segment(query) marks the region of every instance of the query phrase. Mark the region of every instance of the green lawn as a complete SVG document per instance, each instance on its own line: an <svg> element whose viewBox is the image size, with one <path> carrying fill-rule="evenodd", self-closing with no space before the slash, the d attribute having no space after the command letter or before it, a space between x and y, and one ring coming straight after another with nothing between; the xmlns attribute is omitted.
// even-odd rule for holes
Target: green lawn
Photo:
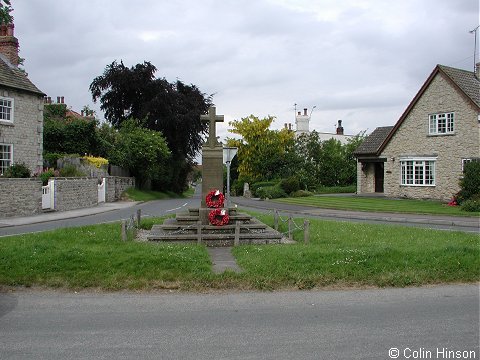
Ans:
<svg viewBox="0 0 480 360"><path fill-rule="evenodd" d="M480 212L466 212L461 210L459 206L449 206L438 201L405 199L393 199L375 198L351 196L310 196L308 197L276 199L271 201L277 202L309 206L320 208L363 211L382 212L404 213L427 214L447 215L458 216L480 216Z"/></svg>
<svg viewBox="0 0 480 360"><path fill-rule="evenodd" d="M194 192L194 188L189 188L187 191L180 195L169 191L165 192L162 192L150 190L142 190L135 188L129 188L124 193L130 200L137 201L145 201L160 200L174 198L183 198L192 196Z"/></svg>
<svg viewBox="0 0 480 360"><path fill-rule="evenodd" d="M399 226L362 224L317 220L311 220L310 244L303 244L301 231L294 234L299 243L292 245L240 246L233 249L234 255L244 272L240 274L229 272L219 275L211 273L211 264L205 247L194 245L173 245L120 240L120 224L116 223L58 230L46 232L0 238L0 286L21 286L60 287L68 289L97 288L107 290L134 289L150 290L161 289L177 289L189 291L203 291L211 289L264 289L269 290L289 288L301 289L330 286L401 286L480 281L480 237L476 234L429 230ZM270 215L255 214L258 218L271 225L274 221ZM149 219L149 225L161 219ZM303 219L296 219L296 223L302 223ZM284 223L280 231L286 231Z"/></svg>

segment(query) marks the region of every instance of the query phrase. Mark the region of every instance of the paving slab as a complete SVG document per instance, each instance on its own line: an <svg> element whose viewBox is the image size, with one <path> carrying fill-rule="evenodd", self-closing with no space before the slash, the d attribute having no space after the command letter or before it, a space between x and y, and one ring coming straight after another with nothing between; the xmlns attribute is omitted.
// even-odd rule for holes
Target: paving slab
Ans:
<svg viewBox="0 0 480 360"><path fill-rule="evenodd" d="M230 247L208 247L207 250L210 256L212 263L213 267L212 269L215 274L221 274L227 270L232 271L238 273L242 272L242 269L237 265L236 261L231 252L232 248Z"/></svg>

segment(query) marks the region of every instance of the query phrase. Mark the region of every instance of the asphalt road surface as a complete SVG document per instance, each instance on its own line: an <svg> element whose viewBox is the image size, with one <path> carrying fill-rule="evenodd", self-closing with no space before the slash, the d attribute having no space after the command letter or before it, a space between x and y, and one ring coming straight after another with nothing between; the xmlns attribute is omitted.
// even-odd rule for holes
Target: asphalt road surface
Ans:
<svg viewBox="0 0 480 360"><path fill-rule="evenodd" d="M73 293L24 291L0 294L0 359L281 359L447 359L459 354L468 359L479 359L479 285L450 286L398 289L212 294L195 294Z"/></svg>
<svg viewBox="0 0 480 360"><path fill-rule="evenodd" d="M200 197L193 197L193 198L158 200L141 203L121 209L85 216L36 223L24 225L4 227L0 227L0 236L4 236L43 231L60 228L81 226L119 221L123 219L127 219L136 214L137 210L141 210L142 217L157 217L172 214L186 208L200 205Z"/></svg>

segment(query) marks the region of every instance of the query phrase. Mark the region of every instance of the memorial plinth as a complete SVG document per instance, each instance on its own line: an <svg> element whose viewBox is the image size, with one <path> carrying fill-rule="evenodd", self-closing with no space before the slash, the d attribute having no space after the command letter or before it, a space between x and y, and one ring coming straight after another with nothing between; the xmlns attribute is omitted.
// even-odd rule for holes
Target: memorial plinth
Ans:
<svg viewBox="0 0 480 360"><path fill-rule="evenodd" d="M208 246L232 246L238 244L268 244L281 242L282 235L249 215L237 213L237 208L223 208L229 214L229 223L222 226L211 226L208 216L212 208L208 208L206 204L206 195L213 190L223 191L223 146L216 140L216 122L223 122L223 116L216 115L215 107L210 107L208 115L201 115L201 120L209 122L209 135L207 141L202 147L202 191L200 208L190 209L185 214L176 214L176 219L167 219L163 225L153 225L151 234L147 236L150 241L164 241L176 243L202 243Z"/></svg>
<svg viewBox="0 0 480 360"><path fill-rule="evenodd" d="M216 134L216 123L225 121L223 115L216 115L216 107L210 107L208 115L201 115L201 120L209 123L209 135L206 143L202 147L202 185L201 206L199 210L200 222L205 225L209 224L208 216L210 209L206 207L205 196L212 190L218 190L223 192L223 146L217 141Z"/></svg>

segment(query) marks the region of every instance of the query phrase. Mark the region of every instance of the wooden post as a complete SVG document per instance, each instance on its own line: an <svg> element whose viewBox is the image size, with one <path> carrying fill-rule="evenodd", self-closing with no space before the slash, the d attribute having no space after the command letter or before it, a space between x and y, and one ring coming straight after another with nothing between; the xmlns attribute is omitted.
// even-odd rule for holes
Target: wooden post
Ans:
<svg viewBox="0 0 480 360"><path fill-rule="evenodd" d="M141 223L141 209L138 209L137 212L137 222L136 220L137 227L139 230Z"/></svg>
<svg viewBox="0 0 480 360"><path fill-rule="evenodd" d="M126 224L126 220L122 220L121 229L121 233L122 241L126 241L127 239Z"/></svg>
<svg viewBox="0 0 480 360"><path fill-rule="evenodd" d="M274 210L274 228L277 232L278 231L279 221L279 215L277 210L275 208Z"/></svg>
<svg viewBox="0 0 480 360"><path fill-rule="evenodd" d="M304 244L308 244L309 242L309 220L305 219L304 222Z"/></svg>
<svg viewBox="0 0 480 360"><path fill-rule="evenodd" d="M238 221L236 221L235 226L235 233L234 242L234 246L238 246L239 245L240 235L240 222Z"/></svg>
<svg viewBox="0 0 480 360"><path fill-rule="evenodd" d="M291 214L288 219L288 237L291 241L293 238L292 230L293 224L293 220Z"/></svg>
<svg viewBox="0 0 480 360"><path fill-rule="evenodd" d="M201 221L198 221L197 224L197 244L200 245L202 244L202 225Z"/></svg>

